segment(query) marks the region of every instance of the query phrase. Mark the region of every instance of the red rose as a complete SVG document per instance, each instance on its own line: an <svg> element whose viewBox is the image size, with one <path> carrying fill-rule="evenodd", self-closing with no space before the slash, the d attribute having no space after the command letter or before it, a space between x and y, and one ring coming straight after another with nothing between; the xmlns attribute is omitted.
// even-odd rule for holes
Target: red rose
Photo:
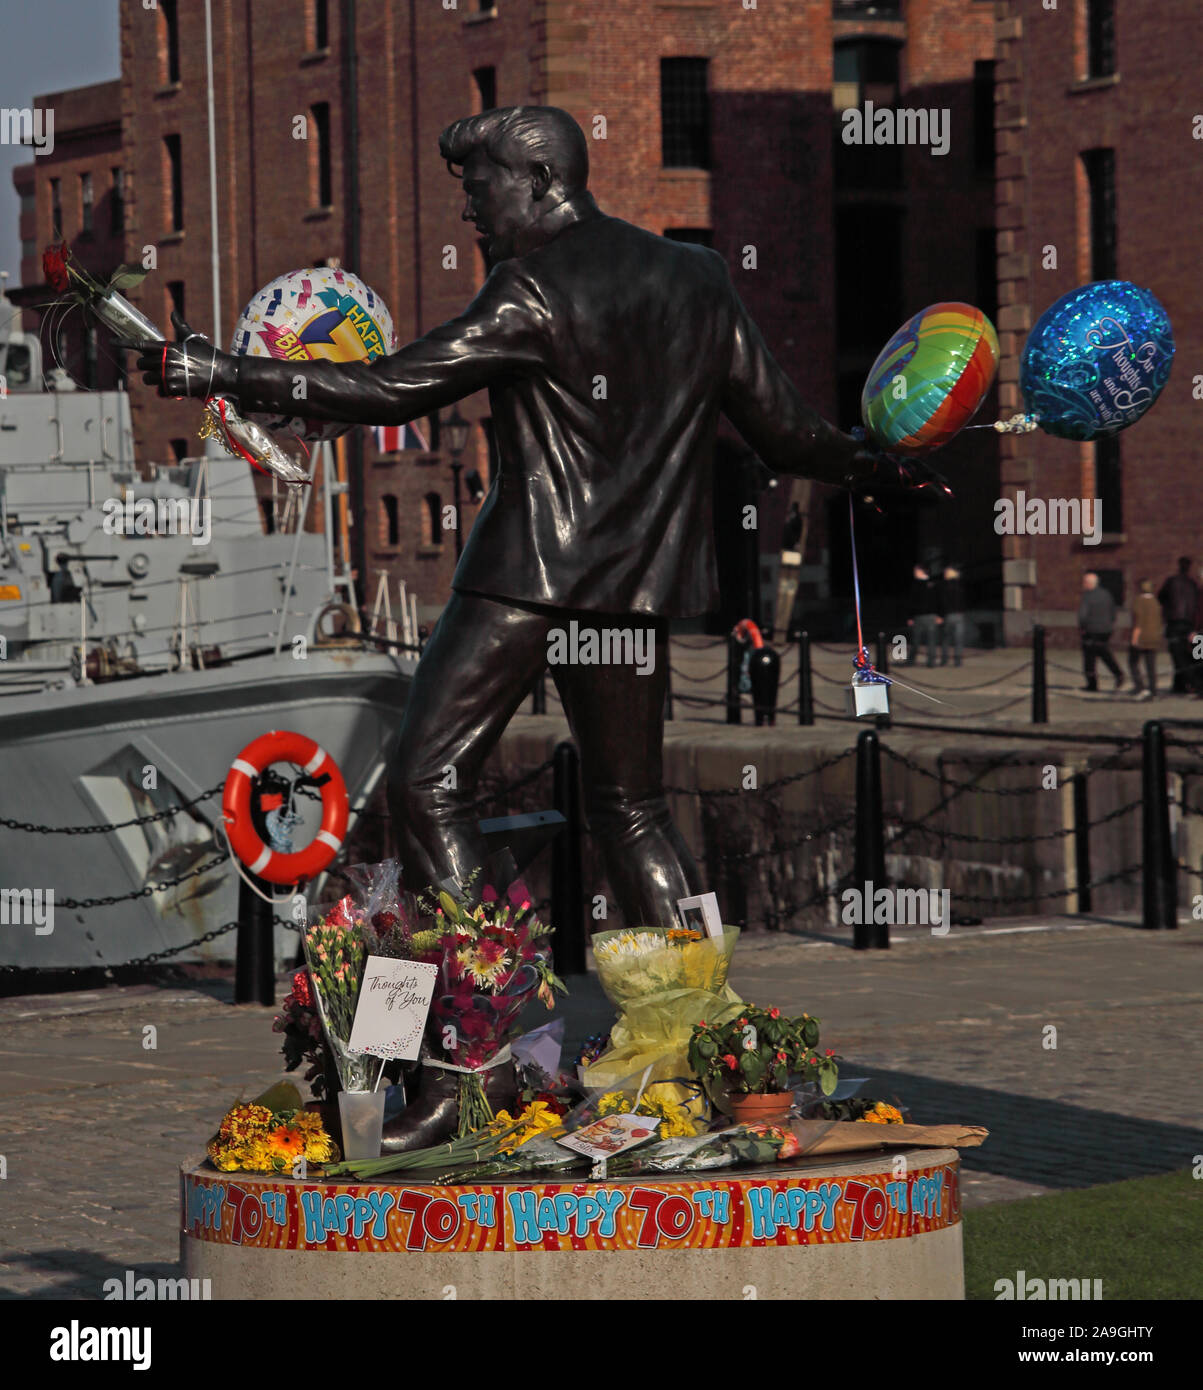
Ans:
<svg viewBox="0 0 1203 1390"><path fill-rule="evenodd" d="M312 1007L312 1001L308 970L297 970L294 975L292 992L298 1004L303 1008L308 1009Z"/></svg>
<svg viewBox="0 0 1203 1390"><path fill-rule="evenodd" d="M775 1020L780 1017L780 1010L778 1007L774 1007L769 1010L769 1017Z"/></svg>
<svg viewBox="0 0 1203 1390"><path fill-rule="evenodd" d="M725 1054L721 1060L725 1062L732 1071L738 1067L738 1058L733 1054Z"/></svg>
<svg viewBox="0 0 1203 1390"><path fill-rule="evenodd" d="M43 253L43 272L47 282L56 292L66 292L70 287L70 281L67 269L65 242L48 248Z"/></svg>

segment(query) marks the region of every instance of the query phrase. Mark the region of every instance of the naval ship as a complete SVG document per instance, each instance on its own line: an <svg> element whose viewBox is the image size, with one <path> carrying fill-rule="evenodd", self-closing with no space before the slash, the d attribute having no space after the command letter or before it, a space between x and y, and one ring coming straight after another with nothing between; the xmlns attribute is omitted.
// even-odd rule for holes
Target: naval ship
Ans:
<svg viewBox="0 0 1203 1390"><path fill-rule="evenodd" d="M343 772L352 809L348 833L380 782L416 664L416 652L360 634L358 614L337 596L350 582L334 572L330 486L322 487L325 533L304 530L304 504L294 499L280 523L270 528L245 460L203 455L168 466L136 467L127 393L78 390L61 370L45 376L38 338L19 331L19 314L0 291L0 967L47 970L113 967L168 951L173 962L232 959L235 934L207 935L238 916L239 871L222 834L221 787L239 750L270 729L294 730L317 741ZM276 849L301 849L320 827L320 801L296 795ZM295 957L296 934L276 925L277 961ZM321 877L303 887L313 902L324 888ZM272 892L291 903L291 888Z"/></svg>

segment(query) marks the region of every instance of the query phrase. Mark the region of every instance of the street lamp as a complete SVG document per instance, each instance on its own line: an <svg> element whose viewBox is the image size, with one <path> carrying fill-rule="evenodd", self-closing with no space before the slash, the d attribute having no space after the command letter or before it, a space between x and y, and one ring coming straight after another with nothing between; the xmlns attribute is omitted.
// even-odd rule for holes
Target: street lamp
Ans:
<svg viewBox="0 0 1203 1390"><path fill-rule="evenodd" d="M471 423L463 419L455 405L450 416L443 423L443 429L451 459L450 465L453 476L453 502L456 524L455 531L456 559L462 554L461 475L463 467L461 457L466 447L471 429Z"/></svg>

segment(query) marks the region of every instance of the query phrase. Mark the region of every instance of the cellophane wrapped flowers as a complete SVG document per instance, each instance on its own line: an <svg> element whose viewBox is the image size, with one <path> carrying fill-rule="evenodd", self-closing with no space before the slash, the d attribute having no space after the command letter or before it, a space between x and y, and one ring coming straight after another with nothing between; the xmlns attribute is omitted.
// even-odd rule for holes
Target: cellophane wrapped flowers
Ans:
<svg viewBox="0 0 1203 1390"><path fill-rule="evenodd" d="M536 993L548 1009L554 1007L554 991L566 992L551 967L550 926L538 918L525 885L517 879L502 891L486 883L477 900L471 893L478 872L464 886L460 899L443 890L433 898L420 898L417 905L426 914L425 931L437 931L437 944L425 958L436 961L440 969L427 1027L428 1064L442 1064L459 1073L459 1136L466 1135L490 1123L494 1117L484 1092L482 1076L491 1066L504 1064L506 1047L518 1031L519 1016Z"/></svg>

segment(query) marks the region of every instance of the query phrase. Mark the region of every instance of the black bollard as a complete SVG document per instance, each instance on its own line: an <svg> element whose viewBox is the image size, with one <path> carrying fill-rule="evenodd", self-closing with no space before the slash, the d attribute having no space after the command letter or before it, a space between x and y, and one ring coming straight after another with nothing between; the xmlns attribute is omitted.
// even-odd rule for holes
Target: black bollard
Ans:
<svg viewBox="0 0 1203 1390"><path fill-rule="evenodd" d="M275 1002L274 935L274 908L248 885L247 879L263 892L271 892L271 885L251 873L244 864L239 884L234 993L234 1004L255 1002L271 1007ZM267 830L260 802L260 782L257 778L252 782L251 803L251 823L262 840L267 840Z"/></svg>
<svg viewBox="0 0 1203 1390"><path fill-rule="evenodd" d="M889 654L887 638L885 632L879 631L877 635L875 668L881 675L887 675L889 671Z"/></svg>
<svg viewBox="0 0 1203 1390"><path fill-rule="evenodd" d="M802 725L814 725L813 691L809 633L803 630L798 637L799 662L798 679L798 722Z"/></svg>
<svg viewBox="0 0 1203 1390"><path fill-rule="evenodd" d="M532 715L546 715L546 672L541 672L537 678L532 689Z"/></svg>
<svg viewBox="0 0 1203 1390"><path fill-rule="evenodd" d="M751 683L756 725L775 725L780 669L780 657L773 648L766 646L751 651L749 672Z"/></svg>
<svg viewBox="0 0 1203 1390"><path fill-rule="evenodd" d="M1092 912L1091 866L1090 855L1090 828L1087 787L1088 772L1082 770L1072 777L1073 799L1073 829L1074 837L1077 910L1080 914Z"/></svg>
<svg viewBox="0 0 1203 1390"><path fill-rule="evenodd" d="M553 757L553 806L564 816L566 824L552 845L551 906L553 961L559 975L581 975L586 973L584 899L582 868L582 823L580 789L579 755L573 742L563 741L556 746Z"/></svg>
<svg viewBox="0 0 1203 1390"><path fill-rule="evenodd" d="M1045 648L1045 628L1037 623L1032 629L1032 653L1033 661L1032 684L1032 706L1031 723L1036 724L1046 724L1048 720L1046 665Z"/></svg>
<svg viewBox="0 0 1203 1390"><path fill-rule="evenodd" d="M1176 865L1171 845L1167 769L1164 730L1159 721L1149 721L1143 726L1142 774L1143 862L1143 909L1142 926L1147 929L1177 929L1177 890Z"/></svg>
<svg viewBox="0 0 1203 1390"><path fill-rule="evenodd" d="M741 698L739 687L739 680L743 651L743 645L733 636L728 636L727 690L726 699L726 723L739 725L742 721Z"/></svg>
<svg viewBox="0 0 1203 1390"><path fill-rule="evenodd" d="M853 888L862 896L861 921L854 925L854 949L886 949L890 945L888 924L873 922L872 892L887 886L884 857L884 831L879 739L875 730L865 730L857 737L856 828Z"/></svg>

